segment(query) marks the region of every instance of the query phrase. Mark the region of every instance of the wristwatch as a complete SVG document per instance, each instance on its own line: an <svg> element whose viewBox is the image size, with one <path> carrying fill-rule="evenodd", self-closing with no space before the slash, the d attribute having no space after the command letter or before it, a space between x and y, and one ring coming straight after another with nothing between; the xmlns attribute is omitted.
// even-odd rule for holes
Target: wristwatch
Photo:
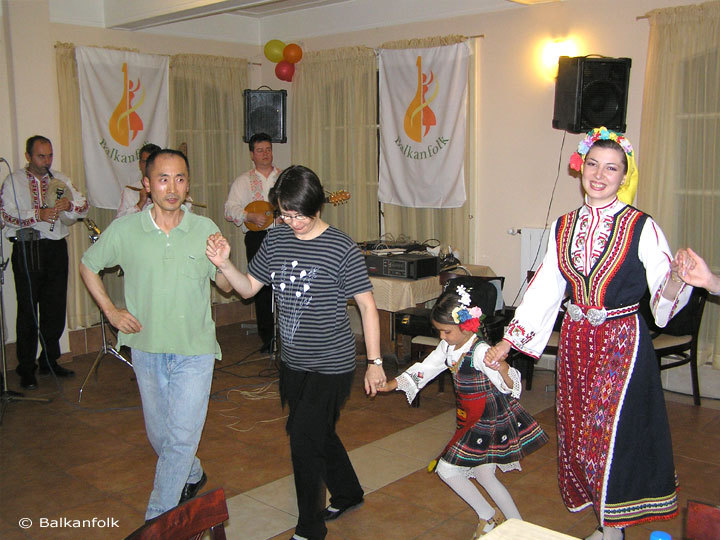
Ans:
<svg viewBox="0 0 720 540"><path fill-rule="evenodd" d="M383 365L383 361L382 357L372 359L370 358L367 359L367 364L368 366L372 364L379 366L381 366Z"/></svg>

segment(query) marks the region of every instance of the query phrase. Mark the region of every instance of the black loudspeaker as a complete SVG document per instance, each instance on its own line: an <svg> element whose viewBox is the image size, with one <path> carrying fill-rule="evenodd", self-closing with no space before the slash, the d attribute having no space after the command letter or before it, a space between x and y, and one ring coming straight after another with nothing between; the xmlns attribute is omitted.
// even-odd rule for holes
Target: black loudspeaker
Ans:
<svg viewBox="0 0 720 540"><path fill-rule="evenodd" d="M251 90L247 89L243 92L245 103L244 128L244 141L248 142L255 133L265 133L269 135L273 143L286 143L286 108L287 90Z"/></svg>
<svg viewBox="0 0 720 540"><path fill-rule="evenodd" d="M568 57L561 56L558 63L558 74L556 82L554 110L552 127L574 133L582 133L594 128L604 126L614 131L626 132L626 114L631 58Z"/></svg>

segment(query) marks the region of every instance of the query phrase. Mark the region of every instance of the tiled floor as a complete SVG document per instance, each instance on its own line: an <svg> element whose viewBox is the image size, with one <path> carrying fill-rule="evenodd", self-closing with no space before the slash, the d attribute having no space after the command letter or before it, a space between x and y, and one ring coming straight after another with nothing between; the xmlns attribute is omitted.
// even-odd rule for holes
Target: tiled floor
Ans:
<svg viewBox="0 0 720 540"><path fill-rule="evenodd" d="M131 369L109 356L102 362L98 380L90 379L81 404L76 403L79 386L94 358L93 354L76 357L70 365L78 374L58 391L52 378L41 377L39 389L25 395L52 397L52 403L9 402L0 431L0 539L122 538L142 523L156 458L146 439L137 389ZM477 523L474 513L433 474L425 472L426 463L441 450L453 429L453 393L438 394L436 384L425 390L420 409L409 408L399 392L369 400L362 392L360 367L354 389L340 419L339 432L349 451L367 495L363 506L329 525L328 540L391 539L469 539ZM228 539L289 539L297 517L287 439L284 430L284 412L280 407L274 370L269 361L253 352L258 348L257 336L245 336L239 325L221 326L218 333L226 357L215 372L208 418L199 452L209 479L206 489L225 487L231 517L227 525ZM526 520L578 537L588 534L596 524L591 510L572 515L562 504L556 482L556 451L552 392L543 389L553 381L551 372L536 372L532 391L524 393L521 399L554 440L523 462L523 472L499 473ZM705 399L701 408L692 407L685 396L667 394L676 461L681 484L680 498L683 510L689 498L720 505L720 404ZM117 528L53 528L54 520L93 519L117 519ZM684 513L677 519L653 526L681 539ZM648 539L652 526L629 529L627 540ZM30 518L34 525L24 530L18 525L20 518ZM10 389L17 389L17 376L9 374Z"/></svg>

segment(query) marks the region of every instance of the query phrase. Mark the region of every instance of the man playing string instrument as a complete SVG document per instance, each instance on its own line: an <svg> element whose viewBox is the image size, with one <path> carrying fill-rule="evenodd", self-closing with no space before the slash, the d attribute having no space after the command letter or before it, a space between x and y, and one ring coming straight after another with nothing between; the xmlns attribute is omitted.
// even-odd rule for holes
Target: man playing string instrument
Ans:
<svg viewBox="0 0 720 540"><path fill-rule="evenodd" d="M266 234L266 229L273 221L273 216L262 212L247 211L246 207L251 203L258 201L268 201L269 190L273 187L281 171L273 165L273 157L271 137L264 133L257 133L250 138L249 143L250 157L254 164L254 168L236 178L231 187L225 206L225 218L240 227L245 234L245 245L248 264L257 252ZM265 286L254 297L259 336L263 344L260 352L270 352L273 332L272 295L270 288Z"/></svg>

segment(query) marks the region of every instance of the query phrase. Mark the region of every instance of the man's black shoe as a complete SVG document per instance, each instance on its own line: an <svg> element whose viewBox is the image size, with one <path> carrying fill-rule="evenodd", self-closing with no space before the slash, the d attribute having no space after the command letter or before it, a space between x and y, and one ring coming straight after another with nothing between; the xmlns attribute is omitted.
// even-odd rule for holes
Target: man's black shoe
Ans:
<svg viewBox="0 0 720 540"><path fill-rule="evenodd" d="M20 374L20 385L23 389L30 390L36 389L38 385L37 380L34 374Z"/></svg>
<svg viewBox="0 0 720 540"><path fill-rule="evenodd" d="M322 516L325 521L331 521L336 519L344 513L349 510L359 507L363 502L363 498L359 502L340 508L336 508L332 506L329 506L324 509L322 513Z"/></svg>
<svg viewBox="0 0 720 540"><path fill-rule="evenodd" d="M201 479L195 483L186 483L184 487L178 504L181 504L195 497L201 488L205 485L207 481L207 475L203 472Z"/></svg>
<svg viewBox="0 0 720 540"><path fill-rule="evenodd" d="M51 371L50 367L52 368L52 372L58 377L65 378L72 377L76 374L74 371L65 368L56 363L52 364L49 368L47 364L41 363L39 367L39 375L48 375Z"/></svg>

